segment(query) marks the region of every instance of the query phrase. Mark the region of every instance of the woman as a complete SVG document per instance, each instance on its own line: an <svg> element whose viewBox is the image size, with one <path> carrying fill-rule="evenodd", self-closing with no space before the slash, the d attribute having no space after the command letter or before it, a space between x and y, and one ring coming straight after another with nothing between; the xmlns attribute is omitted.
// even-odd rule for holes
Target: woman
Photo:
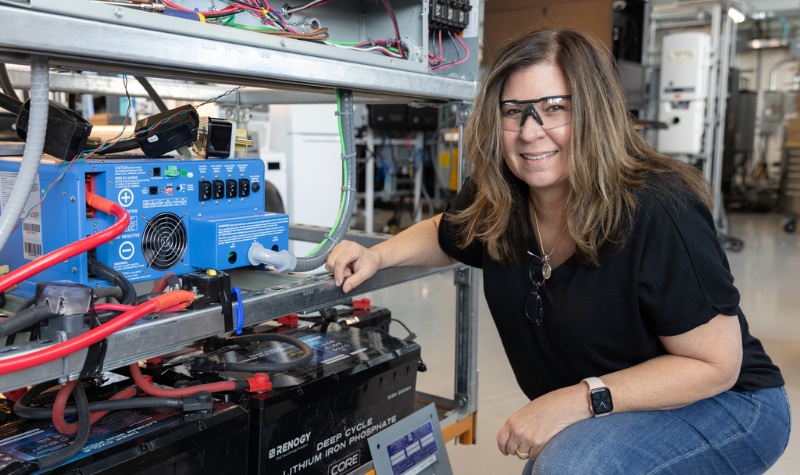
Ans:
<svg viewBox="0 0 800 475"><path fill-rule="evenodd" d="M346 293L380 269L399 265L447 265L454 259L483 270L485 296L516 378L530 402L510 416L497 435L499 451L530 460L525 473L759 473L773 464L786 448L789 431L789 408L780 372L748 330L724 252L720 248L709 208L712 198L702 174L692 167L655 152L633 128L610 54L602 45L577 31L536 29L516 38L498 51L481 84L463 139L473 172L444 214L423 222L370 250L346 241L332 250L326 265Z"/></svg>

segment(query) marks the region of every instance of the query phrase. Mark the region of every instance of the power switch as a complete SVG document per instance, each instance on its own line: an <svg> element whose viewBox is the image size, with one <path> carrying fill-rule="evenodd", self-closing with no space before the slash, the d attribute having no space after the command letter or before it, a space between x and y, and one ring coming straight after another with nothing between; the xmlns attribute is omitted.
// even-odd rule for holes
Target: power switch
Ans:
<svg viewBox="0 0 800 475"><path fill-rule="evenodd" d="M226 198L235 198L237 195L238 182L234 179L227 179L226 182Z"/></svg>
<svg viewBox="0 0 800 475"><path fill-rule="evenodd" d="M238 180L239 188L239 196L242 197L246 197L250 195L250 183L249 179L245 178L241 178Z"/></svg>
<svg viewBox="0 0 800 475"><path fill-rule="evenodd" d="M207 201L211 199L212 195L212 186L211 182L207 181L201 181L199 185L199 201Z"/></svg>
<svg viewBox="0 0 800 475"><path fill-rule="evenodd" d="M217 200L225 198L225 183L221 180L213 180L213 199Z"/></svg>

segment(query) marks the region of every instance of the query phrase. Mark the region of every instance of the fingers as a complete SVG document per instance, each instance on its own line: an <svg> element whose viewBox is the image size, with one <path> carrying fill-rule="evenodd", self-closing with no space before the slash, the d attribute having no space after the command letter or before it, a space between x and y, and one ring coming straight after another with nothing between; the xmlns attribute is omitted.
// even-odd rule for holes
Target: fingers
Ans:
<svg viewBox="0 0 800 475"><path fill-rule="evenodd" d="M536 451L524 437L519 433L515 432L509 420L503 425L498 433L497 438L498 449L505 455L512 455L517 457L523 461L535 456Z"/></svg>
<svg viewBox="0 0 800 475"><path fill-rule="evenodd" d="M333 273L335 285L342 287L342 291L346 293L350 291L375 273L369 265L369 250L355 243L348 241L343 241L332 249L326 262L325 267L328 271Z"/></svg>
<svg viewBox="0 0 800 475"><path fill-rule="evenodd" d="M497 436L497 442L498 448L503 455L509 455L509 442L511 433L510 428L507 421L501 428ZM513 452L514 448L511 449Z"/></svg>

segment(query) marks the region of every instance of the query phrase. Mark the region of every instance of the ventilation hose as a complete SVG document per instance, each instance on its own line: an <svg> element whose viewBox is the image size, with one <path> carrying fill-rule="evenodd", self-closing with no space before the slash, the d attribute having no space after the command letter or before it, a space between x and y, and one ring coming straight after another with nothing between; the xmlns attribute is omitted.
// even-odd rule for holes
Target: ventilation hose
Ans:
<svg viewBox="0 0 800 475"><path fill-rule="evenodd" d="M353 119L353 102L352 91L337 89L337 112L342 158L342 193L340 204L335 223L328 235L305 257L298 258L287 251L274 252L268 250L256 242L249 250L248 257L252 265L266 264L274 267L279 272L305 272L313 270L324 264L330 251L336 243L340 242L343 237L347 232L355 203L355 178L356 162L355 129Z"/></svg>
<svg viewBox="0 0 800 475"><path fill-rule="evenodd" d="M2 211L0 218L0 251L4 248L15 227L27 201L36 178L44 146L49 105L49 78L48 61L46 57L34 56L31 59L31 91L29 125L23 157L18 175L7 204Z"/></svg>

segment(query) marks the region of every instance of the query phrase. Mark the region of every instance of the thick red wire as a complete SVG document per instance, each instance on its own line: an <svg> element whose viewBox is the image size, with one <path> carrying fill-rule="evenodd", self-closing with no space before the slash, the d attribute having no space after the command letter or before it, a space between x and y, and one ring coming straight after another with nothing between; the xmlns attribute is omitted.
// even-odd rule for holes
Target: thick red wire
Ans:
<svg viewBox="0 0 800 475"><path fill-rule="evenodd" d="M78 432L79 422L66 423L65 410L68 399L75 385L80 383L77 379L66 383L58 392L53 407L53 413L52 420L55 428L62 434L74 434ZM128 399L134 397L137 393L136 389L132 387L128 387L113 395L110 400ZM110 411L105 410L91 413L90 420L90 425L95 423Z"/></svg>
<svg viewBox="0 0 800 475"><path fill-rule="evenodd" d="M139 365L135 363L129 366L130 371L134 381L137 386L148 395L156 397L185 397L192 396L201 391L215 392L228 391L233 391L236 385L236 381L226 381L206 384L181 388L162 388L154 385L142 375Z"/></svg>
<svg viewBox="0 0 800 475"><path fill-rule="evenodd" d="M57 264L84 252L88 251L114 239L127 229L130 221L130 217L123 207L114 202L101 197L87 190L86 200L88 205L107 214L114 215L117 219L116 223L104 230L58 249L42 256L31 262L5 275L0 278L0 292L4 291L16 284Z"/></svg>
<svg viewBox="0 0 800 475"><path fill-rule="evenodd" d="M67 356L102 340L148 314L184 303L193 301L194 296L190 291L179 290L159 295L140 305L87 332L68 340L34 352L6 359L0 361L0 375L31 368Z"/></svg>
<svg viewBox="0 0 800 475"><path fill-rule="evenodd" d="M107 303L101 304L95 304L95 311L106 311L123 312L131 310L136 307L132 305L121 304ZM183 309L190 305L190 301L182 304L160 310L159 313L164 313L175 312Z"/></svg>

